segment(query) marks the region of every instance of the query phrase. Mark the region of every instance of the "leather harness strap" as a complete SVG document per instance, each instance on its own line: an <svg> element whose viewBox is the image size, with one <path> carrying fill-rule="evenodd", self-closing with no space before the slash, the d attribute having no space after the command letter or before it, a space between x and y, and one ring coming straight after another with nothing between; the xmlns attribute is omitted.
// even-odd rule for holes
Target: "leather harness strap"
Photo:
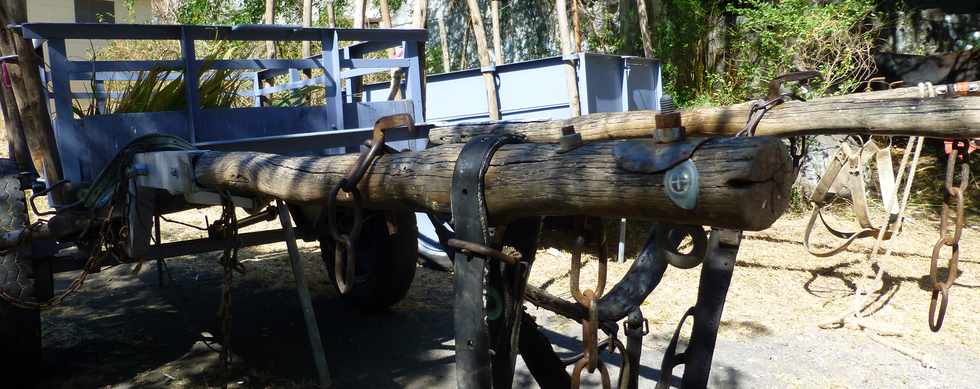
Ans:
<svg viewBox="0 0 980 389"><path fill-rule="evenodd" d="M826 171L811 195L811 202L815 205L804 234L803 244L811 254L820 257L831 256L844 250L857 239L878 235L879 229L871 220L866 191L864 168L871 159L875 160L880 191L883 195L882 202L890 220L889 229L885 234L884 239L889 239L900 230L902 221L898 216L897 199L895 195L895 176L893 171L890 146L880 147L870 139L855 151L846 142L842 142L838 152L829 164ZM833 227L827 222L822 213L822 208L827 204L830 190L834 184L839 181L850 190L853 214L861 229L857 231L843 231ZM844 240L825 251L818 251L811 246L810 239L818 218L830 234ZM839 175L846 171L845 177Z"/></svg>
<svg viewBox="0 0 980 389"><path fill-rule="evenodd" d="M486 322L487 308L484 302L485 276L488 260L480 256L456 250L454 261L454 286L455 290L454 315L457 386L461 388L490 388L492 375L489 330ZM498 240L491 237L484 193L484 176L494 152L502 145L519 141L517 137L488 135L475 137L462 148L456 162L451 191L451 209L457 239L489 247L499 247ZM487 300L494 298L488 289Z"/></svg>

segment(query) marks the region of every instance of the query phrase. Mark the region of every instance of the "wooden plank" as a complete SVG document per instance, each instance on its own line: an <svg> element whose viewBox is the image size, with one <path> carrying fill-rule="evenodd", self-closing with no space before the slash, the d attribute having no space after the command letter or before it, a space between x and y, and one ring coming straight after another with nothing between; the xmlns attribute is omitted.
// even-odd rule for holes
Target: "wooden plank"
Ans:
<svg viewBox="0 0 980 389"><path fill-rule="evenodd" d="M700 189L696 208L687 211L676 206L664 194L664 175L625 172L617 167L612 150L618 141L587 144L567 153L558 154L556 145L538 144L505 145L496 152L486 174L486 197L489 214L498 224L518 217L552 215L583 215L648 219L751 230L765 229L785 211L792 182L790 160L786 149L780 140L768 137L714 139L701 146L692 157L700 175ZM347 174L357 154L327 157L296 157L244 152L206 152L198 158L195 168L196 181L207 188L244 193L262 193L293 203L322 203L335 183ZM451 180L460 145L447 145L416 152L407 152L380 156L359 186L366 207L382 209L407 209L443 213L449 212Z"/></svg>
<svg viewBox="0 0 980 389"><path fill-rule="evenodd" d="M256 107L234 108L216 108L202 109L198 113L196 142L204 142L284 135L306 132L322 131L331 129L334 124L322 106L310 107Z"/></svg>
<svg viewBox="0 0 980 389"><path fill-rule="evenodd" d="M343 59L340 62L340 66L344 68L384 68L388 69L395 68L405 68L410 66L410 61L402 58L398 59L375 59L353 58Z"/></svg>

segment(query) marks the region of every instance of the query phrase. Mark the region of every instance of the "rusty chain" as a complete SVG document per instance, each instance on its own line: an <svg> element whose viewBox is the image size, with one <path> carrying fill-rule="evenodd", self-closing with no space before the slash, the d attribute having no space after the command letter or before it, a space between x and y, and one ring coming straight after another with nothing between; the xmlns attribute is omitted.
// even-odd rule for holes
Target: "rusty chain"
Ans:
<svg viewBox="0 0 980 389"><path fill-rule="evenodd" d="M608 370L599 358L598 341L598 330L599 326L598 313L598 300L602 295L606 286L607 264L608 258L606 244L606 236L600 219L593 219L592 228L596 229L591 235L595 238L598 251L597 261L598 269L595 288L582 291L580 285L580 276L582 264L581 258L586 242L585 236L587 219L581 218L575 221L579 231L571 257L571 268L569 273L571 294L577 302L588 310L588 317L581 321L583 337L583 344L584 352L581 359L576 362L572 376L572 388L578 388L581 380L582 371L587 369L590 374L599 370L603 388L607 389L611 387Z"/></svg>
<svg viewBox="0 0 980 389"><path fill-rule="evenodd" d="M945 182L944 200L942 208L938 239L933 249L930 265L930 277L932 288L929 311L929 324L931 331L938 332L942 326L948 303L949 290L959 275L958 264L960 248L959 244L964 224L964 195L969 185L970 168L969 163L969 142L965 140L955 140L948 157ZM950 247L952 251L947 263L948 273L945 280L939 281L939 262L941 251L944 246ZM958 164L960 171L960 181L958 186L954 186L954 176ZM951 216L954 218L952 231L949 225ZM955 212L954 216L949 214Z"/></svg>
<svg viewBox="0 0 980 389"><path fill-rule="evenodd" d="M222 193L222 214L220 219L214 223L218 238L235 242L224 249L219 261L223 270L221 317L222 345L219 358L226 373L228 372L231 364L232 320L232 292L233 276L235 272L244 273L245 269L238 259L238 249L240 245L238 241L238 220L233 201L228 193Z"/></svg>
<svg viewBox="0 0 980 389"><path fill-rule="evenodd" d="M363 200L358 186L366 173L380 154L385 150L385 131L398 127L407 127L410 133L414 134L415 130L412 117L407 114L398 114L383 117L377 120L372 130L372 139L367 142L369 147L362 150L348 173L335 184L327 198L326 207L328 230L335 244L334 251L334 276L337 286L341 293L346 294L352 290L355 272L355 261L356 257L355 246L364 223L363 208ZM337 201L341 191L345 192L353 203L353 221L350 229L346 232L341 232L339 226L340 222L337 207Z"/></svg>
<svg viewBox="0 0 980 389"><path fill-rule="evenodd" d="M91 252L84 265L81 273L71 282L67 288L58 295L42 302L26 301L9 294L6 290L0 287L0 298L13 306L23 309L36 310L46 310L61 304L66 299L81 288L89 275L98 269L102 260L112 249L108 239L107 238L110 224L107 220L101 227L94 244ZM44 223L43 219L29 225L26 229L31 230L38 228ZM23 241L19 242L17 248L22 244L26 244L30 233L21 234ZM113 207L110 205L107 215L112 215Z"/></svg>

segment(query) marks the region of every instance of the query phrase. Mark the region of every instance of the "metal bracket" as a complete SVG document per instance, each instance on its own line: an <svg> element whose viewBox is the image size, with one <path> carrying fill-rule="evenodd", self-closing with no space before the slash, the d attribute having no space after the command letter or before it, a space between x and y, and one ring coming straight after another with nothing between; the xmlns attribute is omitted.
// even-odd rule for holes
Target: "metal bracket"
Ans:
<svg viewBox="0 0 980 389"><path fill-rule="evenodd" d="M183 196L188 203L202 205L218 205L222 204L220 195L197 185L194 178L192 158L204 151L160 151L136 154L133 159L133 173L137 187L145 187L165 190L171 194ZM250 198L232 195L232 200L236 206L251 210L263 205Z"/></svg>
<svg viewBox="0 0 980 389"><path fill-rule="evenodd" d="M712 138L688 138L681 141L672 143L657 143L651 140L631 140L618 143L614 146L613 154L618 168L632 173L658 173L663 172L689 159L702 144L708 142Z"/></svg>

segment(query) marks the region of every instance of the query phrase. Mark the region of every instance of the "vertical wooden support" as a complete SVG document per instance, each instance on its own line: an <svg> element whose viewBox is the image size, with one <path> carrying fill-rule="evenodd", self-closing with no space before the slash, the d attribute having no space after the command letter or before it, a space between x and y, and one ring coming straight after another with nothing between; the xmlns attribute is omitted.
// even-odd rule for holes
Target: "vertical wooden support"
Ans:
<svg viewBox="0 0 980 389"><path fill-rule="evenodd" d="M12 154L18 168L18 172L31 172L34 174L38 174L32 162L28 145L13 89L12 85L0 85L0 107L2 111L4 119L4 128ZM16 71L20 71L15 64L8 64L7 70L8 74Z"/></svg>
<svg viewBox="0 0 980 389"><path fill-rule="evenodd" d="M292 270L294 277L307 332L308 338L311 348L318 377L318 383L321 388L329 388L332 384L325 358L325 354L309 291L306 284L300 256L296 242L296 238L287 207L283 201L277 199L276 204L278 208L280 221L285 233L285 240Z"/></svg>
<svg viewBox="0 0 980 389"><path fill-rule="evenodd" d="M491 0L491 15L493 42L495 58L495 64L498 65L504 64L504 56L502 47L500 27L500 9L499 4L500 0Z"/></svg>
<svg viewBox="0 0 980 389"><path fill-rule="evenodd" d="M568 23L568 15L566 7L566 0L556 0L556 16L558 20L559 30L562 52L566 70L566 86L569 99L569 108L571 117L577 117L581 115L581 110L579 96L576 64L578 59L573 55Z"/></svg>
<svg viewBox="0 0 980 389"><path fill-rule="evenodd" d="M197 143L196 132L196 127L197 117L200 110L199 81L199 66L196 59L195 48L195 43L184 28L181 28L181 51L184 68L184 79L186 102L187 124L191 143Z"/></svg>
<svg viewBox="0 0 980 389"><path fill-rule="evenodd" d="M500 111L495 76L495 69L490 58L485 28L477 0L466 0L469 13L470 24L473 30L477 46L481 69L484 80L487 97L488 112L491 120L500 120Z"/></svg>
<svg viewBox="0 0 980 389"><path fill-rule="evenodd" d="M344 121L342 89L340 83L340 61L338 47L338 37L335 31L324 32L322 39L322 54L321 59L324 70L325 103L325 107L328 111L328 117L333 116L333 129L340 129L344 128Z"/></svg>
<svg viewBox="0 0 980 389"><path fill-rule="evenodd" d="M0 14L0 34L4 35L0 43L4 55L18 54L19 72L13 72L13 94L15 98L16 107L9 107L18 110L27 144L34 166L38 172L44 175L49 182L54 183L64 178L58 145L55 140L55 130L52 124L48 104L47 87L41 80L42 63L43 59L35 50L32 43L5 27L9 25L27 22L27 5L25 0L8 0L0 4L3 10ZM60 188L53 191L51 198L56 203L68 202Z"/></svg>
<svg viewBox="0 0 980 389"><path fill-rule="evenodd" d="M424 55L420 50L418 42L405 42L404 47L404 58L409 59L410 63L407 74L406 94L413 102L413 118L415 122L420 122L424 120L424 115L423 111L425 103L424 100L424 94L422 88L420 55Z"/></svg>
<svg viewBox="0 0 980 389"><path fill-rule="evenodd" d="M67 51L64 39L50 39L48 42L49 58L51 69L51 80L54 97L55 119L55 130L64 147L75 151L66 154L81 157L86 151L81 149L82 140L77 138L79 134L75 130L72 106L69 75L67 71L68 66ZM87 179L80 165L75 161L64 161L63 167L65 176L74 179ZM22 65L21 70L21 76L26 80L32 68ZM43 162L44 166L42 171L48 169L47 163L58 163L45 158ZM38 160L37 151L32 147L32 155L36 162ZM48 183L53 184L51 177L47 177ZM25 134L30 142L32 134Z"/></svg>

